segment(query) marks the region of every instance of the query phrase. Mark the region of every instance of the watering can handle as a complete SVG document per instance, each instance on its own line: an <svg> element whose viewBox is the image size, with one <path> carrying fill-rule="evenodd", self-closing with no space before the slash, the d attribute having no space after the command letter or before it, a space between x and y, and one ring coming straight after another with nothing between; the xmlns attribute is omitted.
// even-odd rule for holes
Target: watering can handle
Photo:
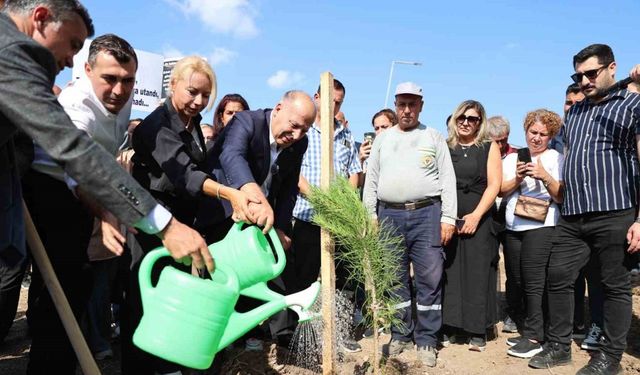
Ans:
<svg viewBox="0 0 640 375"><path fill-rule="evenodd" d="M140 287L142 293L153 290L151 282L151 271L154 265L158 259L163 257L170 256L169 251L165 248L158 248L148 253L144 258L141 264L139 269L138 276Z"/></svg>
<svg viewBox="0 0 640 375"><path fill-rule="evenodd" d="M278 258L276 263L273 265L273 269L274 275L279 275L284 269L286 262L286 257L282 245L275 229L271 228L268 233L270 237L275 248L276 253Z"/></svg>

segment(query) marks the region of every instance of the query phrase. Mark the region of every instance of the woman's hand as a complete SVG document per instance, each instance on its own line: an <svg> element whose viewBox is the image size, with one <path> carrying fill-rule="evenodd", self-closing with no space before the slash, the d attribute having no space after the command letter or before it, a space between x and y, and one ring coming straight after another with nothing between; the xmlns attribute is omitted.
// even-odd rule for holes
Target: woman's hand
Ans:
<svg viewBox="0 0 640 375"><path fill-rule="evenodd" d="M542 164L539 156L536 164L532 163L526 163L526 174L531 177L537 180L541 180L544 184L548 183L551 177Z"/></svg>
<svg viewBox="0 0 640 375"><path fill-rule="evenodd" d="M476 214L473 211L472 213L465 215L462 219L465 221L463 226L458 232L459 234L468 235L472 235L476 232L481 216Z"/></svg>
<svg viewBox="0 0 640 375"><path fill-rule="evenodd" d="M233 211L232 217L235 222L242 221L249 223L256 223L256 218L252 211L249 207L250 203L261 203L260 198L253 195L249 193L234 189L230 194L229 201L232 205Z"/></svg>
<svg viewBox="0 0 640 375"><path fill-rule="evenodd" d="M369 158L372 146L372 142L366 141L361 144L359 151L359 159L361 164L368 158Z"/></svg>
<svg viewBox="0 0 640 375"><path fill-rule="evenodd" d="M516 181L518 184L522 182L527 175L527 171L528 171L527 167L527 163L522 162L518 161L516 164Z"/></svg>

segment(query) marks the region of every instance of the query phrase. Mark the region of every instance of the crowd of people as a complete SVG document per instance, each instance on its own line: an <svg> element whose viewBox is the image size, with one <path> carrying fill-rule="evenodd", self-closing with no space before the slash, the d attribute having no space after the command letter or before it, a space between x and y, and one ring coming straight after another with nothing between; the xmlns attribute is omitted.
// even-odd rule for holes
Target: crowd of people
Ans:
<svg viewBox="0 0 640 375"><path fill-rule="evenodd" d="M226 94L215 108L213 125L201 124L202 112L212 108L217 95L217 76L205 59L193 55L179 60L171 73L169 97L144 119L130 119L132 94L139 63L134 48L114 33L93 38L84 67L85 75L60 90L53 80L94 33L90 13L76 0L0 1L0 180L3 209L0 213L0 344L9 331L16 312L21 283L29 264L22 204L23 198L76 318L83 323L85 336L96 359L111 357L111 304L118 304L123 374L180 374L181 367L136 348L131 339L143 313L137 274L143 255L161 245L166 247L174 258L161 264L197 274L216 272L207 245L222 239L234 222L242 221L275 230L287 254L286 270L269 287L287 295L304 289L318 279L320 270L320 227L313 223L314 208L307 199L312 186L319 186L321 145L320 88L311 96L300 90L286 91L272 109L251 110L241 94ZM531 110L522 122L527 146L517 149L508 143L510 123L500 115L489 117L483 105L474 99L461 102L446 120L447 136L419 122L424 103L422 87L412 81L399 84L395 91L395 109L382 109L372 116L373 131L358 145L341 108L347 91L342 81L333 80L334 172L362 191L363 202L372 217L403 238L396 294L398 324L391 325L391 340L381 348L389 356L416 348L417 359L427 366L436 366L438 352L454 344L468 345L470 351L483 352L495 326L502 317L498 295L498 266L501 247L507 276L504 331L521 334L507 340L509 355L529 359L528 366L543 369L571 362L571 337L594 354L578 374L618 374L632 315L630 269L636 266L640 242L638 203L640 120L640 64L632 69L629 87L614 87L617 66L610 46L595 43L579 51L573 58L573 84L567 88L564 117L545 109ZM37 265L33 264L27 314L31 340L27 374L75 373L77 359ZM283 311L241 339L247 350L262 350L262 341L269 339L286 348L297 325L294 312ZM349 291L358 310L364 308L358 287L349 282L349 268L337 264L336 288ZM360 351L355 335L342 343L341 351ZM585 278L589 293L590 329L584 316ZM251 309L255 302L245 297L235 308Z"/></svg>

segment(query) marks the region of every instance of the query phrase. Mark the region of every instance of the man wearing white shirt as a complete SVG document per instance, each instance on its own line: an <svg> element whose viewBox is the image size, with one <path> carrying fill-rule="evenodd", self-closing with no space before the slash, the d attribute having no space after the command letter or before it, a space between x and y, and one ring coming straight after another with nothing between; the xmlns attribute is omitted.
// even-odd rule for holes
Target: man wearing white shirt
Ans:
<svg viewBox="0 0 640 375"><path fill-rule="evenodd" d="M76 198L68 188L74 189L76 184L39 146L35 144L35 159L24 180L25 196L54 268L66 293L76 317L80 320L85 314L89 297L101 299L99 295L91 294L97 291L104 292L108 268L103 268L92 276L87 257L87 249L94 224L93 213L88 211ZM128 118L130 113L130 103L137 67L137 58L133 49L126 41L112 34L97 37L91 44L88 61L85 65L85 76L63 90L59 97L59 102L76 127L88 133L90 137L115 157L126 131L119 116ZM31 361L39 367L46 363L50 366L59 366L66 371L74 368L76 359L54 307L36 268L34 272L34 286L31 291L33 303L30 307L33 343L31 353ZM124 239L115 220L97 227L94 233L97 244L92 245L91 249L101 248L102 237L107 248L119 255ZM99 339L99 335L89 334L89 343L92 350L97 353L110 351L109 343ZM92 258L108 258L103 249ZM90 333L96 326L94 319L89 319ZM100 281L101 287L94 287L93 278ZM48 193L36 193L36 189L41 192L44 187ZM64 220L60 220L60 212L64 212ZM102 215L111 219L111 213ZM95 313L88 316L95 318Z"/></svg>

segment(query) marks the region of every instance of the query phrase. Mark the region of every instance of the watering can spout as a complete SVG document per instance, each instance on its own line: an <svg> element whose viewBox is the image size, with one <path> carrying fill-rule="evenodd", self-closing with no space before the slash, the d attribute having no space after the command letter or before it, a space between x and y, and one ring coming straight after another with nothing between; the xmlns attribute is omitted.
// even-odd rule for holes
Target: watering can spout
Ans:
<svg viewBox="0 0 640 375"><path fill-rule="evenodd" d="M320 316L318 312L309 311L314 302L315 302L320 291L320 284L317 280L308 288L300 292L286 296L285 299L289 308L298 314L298 319L299 323L305 322L319 317Z"/></svg>
<svg viewBox="0 0 640 375"><path fill-rule="evenodd" d="M316 282L308 288L302 291L270 301L248 312L243 313L233 312L230 317L221 340L217 351L221 350L264 321L276 313L289 307L294 306L300 307L302 311L306 310L313 305L320 291L320 283Z"/></svg>

